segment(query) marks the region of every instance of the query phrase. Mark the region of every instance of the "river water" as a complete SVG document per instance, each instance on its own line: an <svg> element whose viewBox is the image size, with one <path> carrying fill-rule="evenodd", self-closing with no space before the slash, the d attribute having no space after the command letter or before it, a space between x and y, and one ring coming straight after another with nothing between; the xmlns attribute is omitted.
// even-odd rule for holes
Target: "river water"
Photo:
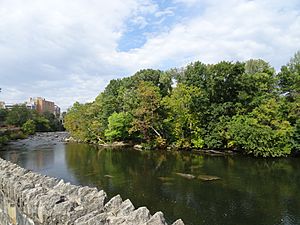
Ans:
<svg viewBox="0 0 300 225"><path fill-rule="evenodd" d="M124 200L128 197L136 207L147 206L151 212L163 211L169 223L178 218L182 218L186 225L251 225L300 224L300 158L276 159L256 159L243 156L212 156L186 153L159 151L138 151L131 149L105 149L91 145L71 143L67 144L59 143L46 145L37 145L29 148L25 145L11 146L0 152L0 157L11 161L25 168L30 169L39 173L63 179L74 184L86 185L104 189L110 197L120 194ZM199 179L188 179L175 173L188 173L196 176L203 175L211 175L220 177L220 180L210 181L203 181Z"/></svg>

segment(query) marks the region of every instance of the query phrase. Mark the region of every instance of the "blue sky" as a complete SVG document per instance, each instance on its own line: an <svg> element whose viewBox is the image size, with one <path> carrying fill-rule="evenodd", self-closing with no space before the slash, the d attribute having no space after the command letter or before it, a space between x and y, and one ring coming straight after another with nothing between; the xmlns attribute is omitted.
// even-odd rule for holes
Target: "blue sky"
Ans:
<svg viewBox="0 0 300 225"><path fill-rule="evenodd" d="M286 64L296 51L300 49L300 2L296 0L191 0L113 0L109 1L97 0L0 0L0 86L3 90L0 94L0 99L10 103L23 102L30 97L42 96L57 103L65 110L76 101L83 102L92 101L111 79L129 76L141 69L148 68L161 69L165 70L174 67L181 67L193 61L199 60L205 63L216 63L222 60L237 61L243 61L252 58L261 58L266 60L278 70L280 66Z"/></svg>
<svg viewBox="0 0 300 225"><path fill-rule="evenodd" d="M160 0L151 2L155 5L151 11L142 14L131 18L126 21L125 25L126 29L118 42L118 51L128 51L133 49L142 47L147 41L150 38L160 34L161 33L169 32L176 24L181 22L188 18L199 15L203 12L205 5L194 5L192 8L190 4L186 4L183 2L179 2L167 0Z"/></svg>

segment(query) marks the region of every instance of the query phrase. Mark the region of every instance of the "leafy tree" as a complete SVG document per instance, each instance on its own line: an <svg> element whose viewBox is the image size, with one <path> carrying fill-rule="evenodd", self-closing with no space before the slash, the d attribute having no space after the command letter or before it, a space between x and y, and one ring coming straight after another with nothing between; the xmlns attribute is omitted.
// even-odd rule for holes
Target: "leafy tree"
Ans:
<svg viewBox="0 0 300 225"><path fill-rule="evenodd" d="M66 128L71 134L73 137L79 140L86 140L87 134L87 122L84 116L86 109L86 105L75 102L72 108L68 110L68 111L65 117L65 121L64 124Z"/></svg>
<svg viewBox="0 0 300 225"><path fill-rule="evenodd" d="M271 99L253 110L254 111L247 115L240 115L234 116L232 120L229 124L228 135L232 139L229 143L229 147L236 147L244 150L248 153L254 154L256 156L261 156L265 157L270 156L274 157L290 155L293 145L292 137L294 132L294 129L287 120L281 117L280 108L280 104L275 99Z"/></svg>
<svg viewBox="0 0 300 225"><path fill-rule="evenodd" d="M44 132L51 131L51 127L50 126L49 120L42 116L38 116L34 118L34 120L36 127L36 131L40 132Z"/></svg>
<svg viewBox="0 0 300 225"><path fill-rule="evenodd" d="M109 129L105 130L105 134L106 138L110 141L121 140L127 139L129 136L128 130L129 130L132 119L130 114L122 112L118 113L114 112L108 119L108 128Z"/></svg>
<svg viewBox="0 0 300 225"><path fill-rule="evenodd" d="M188 86L183 84L179 84L173 91L170 96L164 98L163 103L165 107L168 111L168 116L165 122L172 128L172 132L174 137L176 146L179 147L188 148L193 146L196 147L203 147L204 142L201 136L201 130L198 126L196 118L192 111L192 106L195 99L202 97L202 93L199 88L192 86Z"/></svg>
<svg viewBox="0 0 300 225"><path fill-rule="evenodd" d="M279 83L281 90L281 92L287 95L292 100L297 96L299 96L300 92L300 51L298 51L286 66L281 67L281 71L278 75L279 79Z"/></svg>
<svg viewBox="0 0 300 225"><path fill-rule="evenodd" d="M4 125L8 112L6 109L4 109L0 108L0 126L3 125Z"/></svg>
<svg viewBox="0 0 300 225"><path fill-rule="evenodd" d="M50 130L53 131L62 131L63 129L63 128L62 124L58 118L56 118L54 114L49 112L45 112L41 115L49 121Z"/></svg>
<svg viewBox="0 0 300 225"><path fill-rule="evenodd" d="M132 128L130 129L130 133L136 132L140 132L145 140L149 140L153 134L157 136L161 136L158 130L159 126L160 128L159 121L159 117L158 110L160 106L161 96L159 92L159 88L155 86L151 83L142 81L138 86L136 91L136 95L138 106L136 109L133 109L133 115Z"/></svg>
<svg viewBox="0 0 300 225"><path fill-rule="evenodd" d="M298 151L300 150L299 126L300 110L300 50L290 59L290 61L287 65L282 67L280 73L278 74L279 80L279 85L282 96L284 100L285 108L285 115L288 120L294 128L295 132L293 138L294 146L293 150Z"/></svg>
<svg viewBox="0 0 300 225"><path fill-rule="evenodd" d="M22 126L22 131L27 134L31 135L35 133L36 129L36 125L34 121L30 119L31 120L27 120Z"/></svg>
<svg viewBox="0 0 300 225"><path fill-rule="evenodd" d="M14 105L11 110L8 111L6 119L6 123L9 125L21 126L28 120L32 118L32 111L29 109L24 105Z"/></svg>
<svg viewBox="0 0 300 225"><path fill-rule="evenodd" d="M262 101L267 98L274 97L276 94L276 90L277 80L275 74L275 70L266 62L262 60L250 60L245 63L245 72L240 77L238 81L239 85L238 97L238 101L242 104L242 111L250 111L254 108L261 104Z"/></svg>
<svg viewBox="0 0 300 225"><path fill-rule="evenodd" d="M65 116L65 126L75 138L87 142L102 143L106 140L132 140L145 142L162 146L173 144L179 148L239 149L257 156L285 156L299 149L300 85L300 55L298 51L287 65L283 66L279 74L266 62L260 59L252 59L245 62L227 62L223 61L216 64L206 64L199 62L192 63L183 68L164 71L148 69L139 71L130 77L111 81L103 92L99 94L93 103L85 104L75 103ZM49 123L50 127L54 127L50 115L43 115ZM35 115L32 119L36 122Z"/></svg>

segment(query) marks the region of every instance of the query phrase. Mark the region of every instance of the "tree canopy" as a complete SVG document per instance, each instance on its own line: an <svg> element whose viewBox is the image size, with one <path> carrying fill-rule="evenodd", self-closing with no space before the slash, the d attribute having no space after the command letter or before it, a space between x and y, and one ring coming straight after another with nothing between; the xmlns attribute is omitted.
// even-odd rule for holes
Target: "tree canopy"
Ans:
<svg viewBox="0 0 300 225"><path fill-rule="evenodd" d="M228 62L224 61L214 64L205 64L201 62L194 62L183 68L165 71L149 69L139 71L132 76L111 81L102 93L98 95L94 102L85 104L76 103L68 110L65 121L66 128L76 138L87 142L96 143L119 141L132 141L146 144L152 147L171 146L175 149L227 149L236 150L257 156L272 157L286 156L298 152L300 147L300 52L297 52L285 66L277 73L271 65L262 59L253 59L243 62Z"/></svg>

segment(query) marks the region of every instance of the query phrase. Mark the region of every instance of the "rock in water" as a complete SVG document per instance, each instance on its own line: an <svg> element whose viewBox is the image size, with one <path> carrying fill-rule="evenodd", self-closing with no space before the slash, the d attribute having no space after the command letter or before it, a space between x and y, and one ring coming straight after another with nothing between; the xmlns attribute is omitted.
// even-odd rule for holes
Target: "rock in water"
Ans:
<svg viewBox="0 0 300 225"><path fill-rule="evenodd" d="M197 178L203 181L210 181L222 179L220 177L208 175L199 175Z"/></svg>
<svg viewBox="0 0 300 225"><path fill-rule="evenodd" d="M178 175L185 178L190 179L194 179L195 177L195 176L191 174L179 173L175 173Z"/></svg>
<svg viewBox="0 0 300 225"><path fill-rule="evenodd" d="M167 182L172 181L175 179L171 177L159 177L157 178L163 182Z"/></svg>

